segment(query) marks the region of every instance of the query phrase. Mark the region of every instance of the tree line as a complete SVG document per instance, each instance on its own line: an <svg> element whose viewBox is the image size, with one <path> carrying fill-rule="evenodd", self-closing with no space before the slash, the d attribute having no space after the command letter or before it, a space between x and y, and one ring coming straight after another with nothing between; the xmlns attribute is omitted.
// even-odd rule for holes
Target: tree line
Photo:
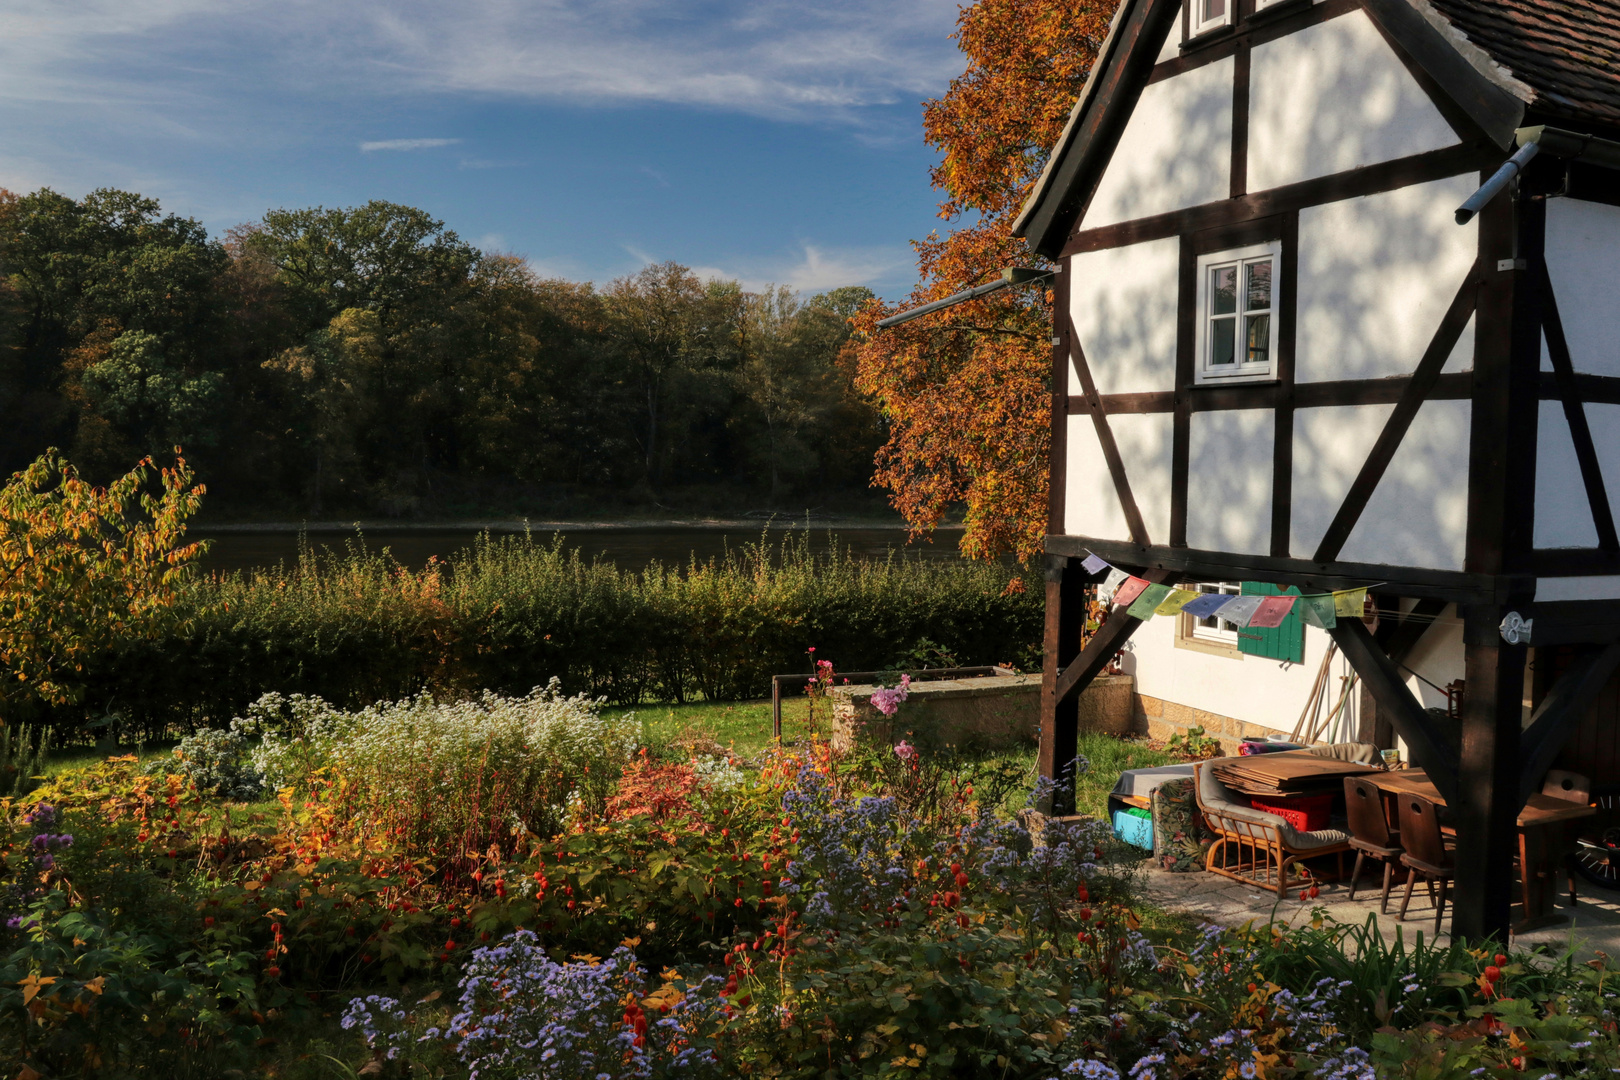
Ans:
<svg viewBox="0 0 1620 1080"><path fill-rule="evenodd" d="M423 210L380 201L349 209L274 210L215 239L197 220L164 213L156 200L109 188L75 199L45 188L25 195L0 190L0 413L0 464L9 474L51 446L64 447L87 478L112 478L140 457L182 446L209 488L211 509L239 515L537 513L645 504L787 505L866 488L884 432L882 417L853 387L849 319L873 294L863 287L840 288L806 299L783 287L749 291L735 281L704 280L675 262L653 265L602 287L538 275L521 257L479 250Z"/></svg>

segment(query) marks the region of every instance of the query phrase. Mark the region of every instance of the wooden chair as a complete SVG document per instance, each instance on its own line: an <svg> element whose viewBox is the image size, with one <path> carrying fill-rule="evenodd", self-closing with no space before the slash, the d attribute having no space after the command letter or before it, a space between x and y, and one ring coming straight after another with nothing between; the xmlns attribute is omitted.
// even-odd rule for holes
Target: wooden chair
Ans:
<svg viewBox="0 0 1620 1080"><path fill-rule="evenodd" d="M1591 805L1591 780L1583 775L1562 770L1552 769L1546 774L1542 790L1543 795L1584 805ZM1570 907L1577 907L1576 877L1572 866L1566 863Z"/></svg>
<svg viewBox="0 0 1620 1080"><path fill-rule="evenodd" d="M1365 780L1355 777L1346 777L1344 785L1351 837L1349 843L1357 853L1349 885L1349 899L1353 901L1364 862L1368 856L1383 862L1383 883L1380 901L1380 914L1385 914L1392 885L1393 870L1403 851L1399 841L1399 833L1389 830L1381 790Z"/></svg>
<svg viewBox="0 0 1620 1080"><path fill-rule="evenodd" d="M1439 936L1451 876L1455 869L1452 853L1446 847L1437 816L1437 805L1431 801L1415 794L1403 793L1397 796L1399 833L1403 850L1399 861L1409 868L1405 891L1398 915L1398 920L1404 920L1416 878L1423 876L1433 899L1435 882L1439 882L1439 894L1435 901L1435 935Z"/></svg>

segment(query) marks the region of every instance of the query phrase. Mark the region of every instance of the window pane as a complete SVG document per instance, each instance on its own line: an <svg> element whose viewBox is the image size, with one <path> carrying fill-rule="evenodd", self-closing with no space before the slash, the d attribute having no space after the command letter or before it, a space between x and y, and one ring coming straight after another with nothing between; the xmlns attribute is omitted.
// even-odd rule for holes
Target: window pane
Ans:
<svg viewBox="0 0 1620 1080"><path fill-rule="evenodd" d="M1224 18L1226 10L1226 0L1204 0L1204 11L1203 22Z"/></svg>
<svg viewBox="0 0 1620 1080"><path fill-rule="evenodd" d="M1212 269L1212 314L1230 314L1236 311L1237 266L1225 266Z"/></svg>
<svg viewBox="0 0 1620 1080"><path fill-rule="evenodd" d="M1263 364L1269 362L1269 314L1247 316L1247 355L1246 362Z"/></svg>
<svg viewBox="0 0 1620 1080"><path fill-rule="evenodd" d="M1210 362L1212 366L1231 365L1235 362L1234 336L1237 322L1236 318L1216 318L1210 322L1211 346Z"/></svg>
<svg viewBox="0 0 1620 1080"><path fill-rule="evenodd" d="M1271 308L1272 265L1270 260L1249 263L1247 267L1246 310L1267 310Z"/></svg>

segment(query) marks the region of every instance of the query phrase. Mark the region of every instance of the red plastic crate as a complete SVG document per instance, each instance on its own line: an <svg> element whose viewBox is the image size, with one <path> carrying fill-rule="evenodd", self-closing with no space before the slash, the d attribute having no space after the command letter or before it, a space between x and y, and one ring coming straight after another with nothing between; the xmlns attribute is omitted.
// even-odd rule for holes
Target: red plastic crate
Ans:
<svg viewBox="0 0 1620 1080"><path fill-rule="evenodd" d="M1253 809L1283 817L1296 831L1307 832L1326 828L1329 824L1333 799L1333 794L1273 799L1251 798L1250 804Z"/></svg>

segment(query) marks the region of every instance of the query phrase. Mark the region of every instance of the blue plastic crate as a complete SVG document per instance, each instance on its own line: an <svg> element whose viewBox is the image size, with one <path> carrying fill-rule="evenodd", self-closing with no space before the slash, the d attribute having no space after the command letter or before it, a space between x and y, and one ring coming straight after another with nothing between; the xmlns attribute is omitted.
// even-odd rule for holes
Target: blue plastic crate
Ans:
<svg viewBox="0 0 1620 1080"><path fill-rule="evenodd" d="M1147 811L1136 808L1115 810L1112 817L1113 830L1116 837L1124 842L1151 852L1153 848L1153 831L1151 815Z"/></svg>

